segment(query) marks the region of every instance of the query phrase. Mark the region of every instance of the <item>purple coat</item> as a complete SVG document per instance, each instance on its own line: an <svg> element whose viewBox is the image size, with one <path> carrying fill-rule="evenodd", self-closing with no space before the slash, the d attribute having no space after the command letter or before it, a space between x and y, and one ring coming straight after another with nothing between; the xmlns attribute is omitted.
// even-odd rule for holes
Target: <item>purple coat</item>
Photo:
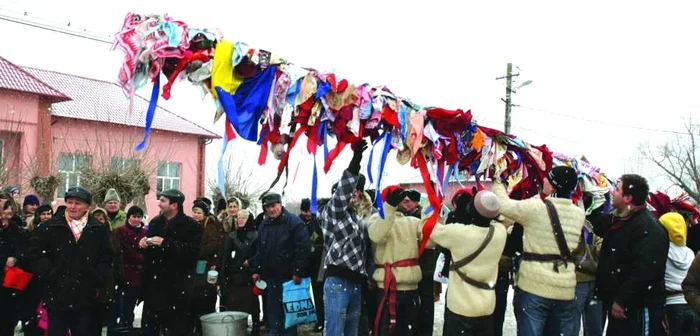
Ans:
<svg viewBox="0 0 700 336"><path fill-rule="evenodd" d="M134 228L128 223L116 229L118 237L119 237L124 270L123 271L124 282L126 286L134 288L140 288L142 283L142 274L144 261L144 257L138 245L140 240L146 236L147 231L143 225L141 229Z"/></svg>

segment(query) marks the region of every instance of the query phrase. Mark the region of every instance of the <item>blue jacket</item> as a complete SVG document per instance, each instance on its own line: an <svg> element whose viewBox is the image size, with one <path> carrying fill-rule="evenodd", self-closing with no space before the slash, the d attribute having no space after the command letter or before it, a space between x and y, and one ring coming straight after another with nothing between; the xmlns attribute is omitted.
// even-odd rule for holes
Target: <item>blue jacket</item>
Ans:
<svg viewBox="0 0 700 336"><path fill-rule="evenodd" d="M307 276L308 259L310 254L310 242L309 235L301 219L296 215L289 213L284 207L279 217L272 219L266 216L259 227L258 250L253 259L253 272L265 277L280 279L291 279L294 274L303 278Z"/></svg>

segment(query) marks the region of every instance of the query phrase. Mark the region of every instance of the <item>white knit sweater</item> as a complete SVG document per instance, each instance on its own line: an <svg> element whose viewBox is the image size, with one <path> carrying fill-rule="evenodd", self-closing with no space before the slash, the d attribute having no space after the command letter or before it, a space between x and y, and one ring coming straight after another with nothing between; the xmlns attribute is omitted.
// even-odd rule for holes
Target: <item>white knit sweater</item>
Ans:
<svg viewBox="0 0 700 336"><path fill-rule="evenodd" d="M539 196L519 201L510 199L504 186L500 183L495 183L491 189L499 198L501 205L500 213L522 225L524 229L523 244L524 252L540 254L560 254L555 238L546 206ZM554 262L522 261L516 279L516 284L519 289L545 298L559 300L573 300L575 296L576 279L574 262L569 262L568 267L560 266L558 272L554 271ZM569 250L573 251L578 245L585 216L583 210L568 199L554 198L549 198L556 209Z"/></svg>

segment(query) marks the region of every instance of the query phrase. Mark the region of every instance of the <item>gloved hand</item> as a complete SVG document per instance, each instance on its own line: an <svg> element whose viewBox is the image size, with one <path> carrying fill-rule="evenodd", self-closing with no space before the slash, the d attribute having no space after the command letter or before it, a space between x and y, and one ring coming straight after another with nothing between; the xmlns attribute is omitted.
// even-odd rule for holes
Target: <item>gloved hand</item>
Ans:
<svg viewBox="0 0 700 336"><path fill-rule="evenodd" d="M352 144L351 147L354 153L347 170L354 175L358 175L360 170L360 163L362 159L362 154L368 146L366 140L360 139Z"/></svg>
<svg viewBox="0 0 700 336"><path fill-rule="evenodd" d="M406 191L402 188L397 188L392 191L388 193L386 202L390 205L394 207L396 207L406 196Z"/></svg>
<svg viewBox="0 0 700 336"><path fill-rule="evenodd" d="M415 202L419 202L421 198L421 193L415 190L409 190L405 191L405 196Z"/></svg>

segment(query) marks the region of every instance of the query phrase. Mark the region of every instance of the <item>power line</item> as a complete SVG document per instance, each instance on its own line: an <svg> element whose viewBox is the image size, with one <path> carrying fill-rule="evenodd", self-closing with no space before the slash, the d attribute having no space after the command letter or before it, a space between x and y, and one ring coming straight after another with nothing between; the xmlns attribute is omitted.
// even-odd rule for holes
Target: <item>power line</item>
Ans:
<svg viewBox="0 0 700 336"><path fill-rule="evenodd" d="M514 106L533 111L545 113L559 116L574 119L580 120L593 123L597 123L607 125L628 128L649 131L667 133L683 135L688 135L688 133L669 130L664 130L624 124L610 122L579 117L571 115L553 112L535 108L519 105L514 105Z"/></svg>
<svg viewBox="0 0 700 336"><path fill-rule="evenodd" d="M96 34L83 29L82 31L74 28L67 28L61 27L55 24L42 23L36 18L29 17L26 12L22 16L18 13L5 10L3 11L17 14L13 15L9 15L4 13L0 13L0 20L11 22L37 28L81 38L113 45L113 39L107 36Z"/></svg>
<svg viewBox="0 0 700 336"><path fill-rule="evenodd" d="M520 126L512 126L513 128L532 132L549 138L559 140L573 144L579 145L583 145L584 144L569 139L563 138L553 135L549 133L542 132L541 130L537 130ZM474 116L478 123L479 122L485 122L489 123L498 124L500 125L500 122L495 121L481 118Z"/></svg>

